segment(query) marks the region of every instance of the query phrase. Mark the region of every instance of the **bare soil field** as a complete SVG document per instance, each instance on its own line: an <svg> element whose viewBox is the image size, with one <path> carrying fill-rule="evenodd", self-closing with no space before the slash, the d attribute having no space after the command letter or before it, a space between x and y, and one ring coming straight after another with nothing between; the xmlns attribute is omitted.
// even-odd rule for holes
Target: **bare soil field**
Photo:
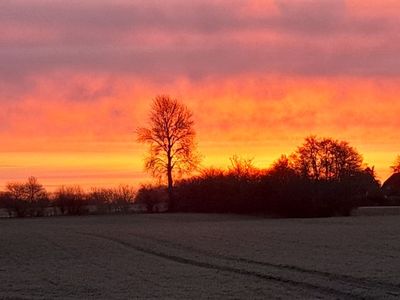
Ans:
<svg viewBox="0 0 400 300"><path fill-rule="evenodd" d="M189 299L316 299L396 299L400 298L400 216L381 216L313 219L269 219L245 216L194 214L156 214L148 215L65 217L0 220L0 299L115 299L138 298Z"/></svg>

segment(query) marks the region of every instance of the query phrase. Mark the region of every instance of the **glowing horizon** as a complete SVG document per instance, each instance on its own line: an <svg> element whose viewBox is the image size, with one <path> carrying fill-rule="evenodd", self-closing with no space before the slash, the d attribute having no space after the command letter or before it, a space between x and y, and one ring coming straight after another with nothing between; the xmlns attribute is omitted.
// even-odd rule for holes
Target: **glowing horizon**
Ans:
<svg viewBox="0 0 400 300"><path fill-rule="evenodd" d="M6 1L0 5L0 102L0 189L9 181L21 181L34 175L50 189L63 184L79 184L85 187L94 186L136 185L151 180L142 168L146 147L135 142L134 128L145 125L150 103L157 94L168 94L181 100L194 112L199 150L204 157L203 166L225 167L229 165L229 157L235 154L253 158L257 167L266 168L282 154L291 154L303 141L304 137L313 134L347 141L360 152L369 166L375 166L380 180L385 180L390 175L390 166L400 151L400 142L396 134L400 124L400 81L399 36L400 22L395 13L400 7L397 1L325 0L254 0L233 2L221 1L198 1L186 2L174 0L164 4L156 1L70 1Z"/></svg>

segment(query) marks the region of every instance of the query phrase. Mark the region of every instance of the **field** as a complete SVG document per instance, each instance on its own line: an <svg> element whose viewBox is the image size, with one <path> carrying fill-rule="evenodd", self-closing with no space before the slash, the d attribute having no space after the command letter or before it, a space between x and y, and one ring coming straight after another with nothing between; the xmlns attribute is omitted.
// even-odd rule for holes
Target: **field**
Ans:
<svg viewBox="0 0 400 300"><path fill-rule="evenodd" d="M148 215L66 217L0 220L0 299L23 299L73 299L77 298L108 299L139 298L219 299L314 298L333 299L400 298L400 216L385 216L315 219L268 219L248 216L185 214L156 214Z"/></svg>

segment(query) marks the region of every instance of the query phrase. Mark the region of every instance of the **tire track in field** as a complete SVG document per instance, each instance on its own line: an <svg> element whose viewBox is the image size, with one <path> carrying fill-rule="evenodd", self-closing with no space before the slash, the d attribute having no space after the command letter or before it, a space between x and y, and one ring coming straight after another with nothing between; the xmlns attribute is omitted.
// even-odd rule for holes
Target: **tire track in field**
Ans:
<svg viewBox="0 0 400 300"><path fill-rule="evenodd" d="M57 249L69 258L78 259L81 257L74 251L73 251L69 248L55 241L55 239L50 238L44 234L40 233L36 233L37 237L42 240L46 242L52 246Z"/></svg>
<svg viewBox="0 0 400 300"><path fill-rule="evenodd" d="M350 282L355 287L370 290L377 289L384 291L391 296L395 296L400 297L400 286L390 283L367 279L360 278L348 275L344 275L309 269L303 268L297 266L281 264L276 264L268 262L255 260L237 256L219 254L208 250L205 250L183 245L179 243L168 240L160 239L141 234L133 234L131 233L128 235L162 244L168 247L183 251L188 251L194 253L201 254L210 257L236 262L257 265L280 270L296 272L323 277L329 280L333 280L342 284L349 285Z"/></svg>
<svg viewBox="0 0 400 300"><path fill-rule="evenodd" d="M37 233L37 236L51 245L58 249L71 258L78 260L82 260L82 256L76 254L76 250L72 248L62 245L58 243L53 239L49 238L43 234ZM106 275L108 270L109 271L103 263L99 263L98 261L90 257L85 259L90 262L90 264L98 268L103 271ZM140 279L149 281L155 286L161 286L155 281L151 281L144 277ZM54 285L54 283L46 279L46 281ZM132 273L127 276L133 277ZM137 274L135 274L135 277L137 277Z"/></svg>
<svg viewBox="0 0 400 300"><path fill-rule="evenodd" d="M139 252L178 263L203 268L253 277L268 281L272 281L281 284L287 284L299 288L303 288L312 291L317 291L324 294L340 298L341 299L374 299L374 297L368 296L368 293L362 293L362 294L349 291L345 291L340 288L335 288L312 283L302 280L298 280L279 275L275 275L265 272L256 271L238 267L201 261L198 256L196 259L170 254L169 253L155 250L145 247L135 245L123 240L105 235L85 232L75 232L78 234L84 235L89 237L111 241L122 246ZM205 259L210 258L206 255ZM391 295L387 295L388 298Z"/></svg>

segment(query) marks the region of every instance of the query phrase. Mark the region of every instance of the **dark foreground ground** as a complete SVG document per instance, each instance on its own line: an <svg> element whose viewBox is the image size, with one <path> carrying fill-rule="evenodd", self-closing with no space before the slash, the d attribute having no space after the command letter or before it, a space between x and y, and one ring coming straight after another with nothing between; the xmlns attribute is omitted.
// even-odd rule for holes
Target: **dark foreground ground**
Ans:
<svg viewBox="0 0 400 300"><path fill-rule="evenodd" d="M60 298L67 299L178 298L183 299L216 298L264 299L269 298L316 298L331 299L400 298L400 216L331 218L327 219L266 219L253 217L218 215L172 214L151 215L68 217L33 219L0 220L0 299L49 299Z"/></svg>

